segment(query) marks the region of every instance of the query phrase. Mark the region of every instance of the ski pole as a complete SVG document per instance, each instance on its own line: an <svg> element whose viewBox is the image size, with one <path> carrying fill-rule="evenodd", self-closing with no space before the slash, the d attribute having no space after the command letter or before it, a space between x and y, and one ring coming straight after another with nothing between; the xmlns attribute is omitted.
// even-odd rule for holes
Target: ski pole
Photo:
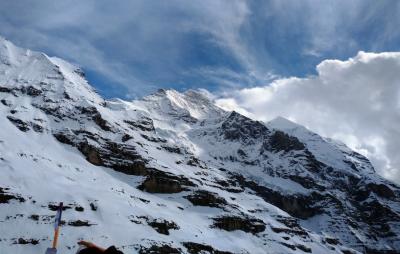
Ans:
<svg viewBox="0 0 400 254"><path fill-rule="evenodd" d="M59 231L61 223L61 218L63 207L63 202L60 202L55 219L54 230L54 236L52 246L52 248L47 248L46 253L47 254L56 254L57 252L57 246L59 234Z"/></svg>

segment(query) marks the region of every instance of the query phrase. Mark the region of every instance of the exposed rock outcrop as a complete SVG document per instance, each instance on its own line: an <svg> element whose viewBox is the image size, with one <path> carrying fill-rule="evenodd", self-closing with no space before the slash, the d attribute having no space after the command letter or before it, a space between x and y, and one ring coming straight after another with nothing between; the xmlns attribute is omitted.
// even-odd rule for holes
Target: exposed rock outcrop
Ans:
<svg viewBox="0 0 400 254"><path fill-rule="evenodd" d="M226 215L219 217L213 218L214 222L213 227L222 229L227 231L231 231L240 230L245 232L254 234L262 232L266 229L266 227L265 223L261 220L256 218L252 218L247 216L236 216Z"/></svg>
<svg viewBox="0 0 400 254"><path fill-rule="evenodd" d="M190 180L183 176L178 176L174 175L158 170L152 169L149 174L145 180L138 188L141 190L151 193L178 193L188 189L186 187L193 187L197 185L193 184Z"/></svg>
<svg viewBox="0 0 400 254"><path fill-rule="evenodd" d="M233 254L232 252L226 251L217 250L213 248L213 247L209 245L192 242L185 242L181 244L183 244L190 254L201 254L205 253L210 254Z"/></svg>
<svg viewBox="0 0 400 254"><path fill-rule="evenodd" d="M150 247L141 247L140 251L139 249L139 254L180 254L182 253L180 249L172 247L172 246L166 244L162 244L160 245L153 245Z"/></svg>
<svg viewBox="0 0 400 254"><path fill-rule="evenodd" d="M9 190L11 189L7 188L4 188L0 187L0 204L10 203L8 202L11 200L15 200L19 202L25 202L25 198L24 198L17 194L10 193Z"/></svg>
<svg viewBox="0 0 400 254"><path fill-rule="evenodd" d="M281 151L288 152L292 150L301 150L305 149L305 147L296 137L292 137L285 133L281 131L275 131L271 136L269 141L270 149L277 152Z"/></svg>
<svg viewBox="0 0 400 254"><path fill-rule="evenodd" d="M198 190L187 196L184 197L189 200L193 205L198 206L206 206L211 207L222 208L226 206L227 205L227 201L223 198L218 196L218 195L219 194L210 192L203 190Z"/></svg>

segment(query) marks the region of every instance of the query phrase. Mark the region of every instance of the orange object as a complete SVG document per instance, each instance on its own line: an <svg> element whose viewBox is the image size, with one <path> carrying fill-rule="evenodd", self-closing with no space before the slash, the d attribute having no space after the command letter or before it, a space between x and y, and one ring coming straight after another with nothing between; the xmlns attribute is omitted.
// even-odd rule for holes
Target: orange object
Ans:
<svg viewBox="0 0 400 254"><path fill-rule="evenodd" d="M59 234L59 230L61 223L61 219L63 207L63 202L60 202L57 212L57 215L56 215L54 227L55 227L53 243L52 248L55 249L56 249L58 241Z"/></svg>
<svg viewBox="0 0 400 254"><path fill-rule="evenodd" d="M58 227L55 229L53 243L52 248L56 248L57 246L58 239L59 233L59 227Z"/></svg>

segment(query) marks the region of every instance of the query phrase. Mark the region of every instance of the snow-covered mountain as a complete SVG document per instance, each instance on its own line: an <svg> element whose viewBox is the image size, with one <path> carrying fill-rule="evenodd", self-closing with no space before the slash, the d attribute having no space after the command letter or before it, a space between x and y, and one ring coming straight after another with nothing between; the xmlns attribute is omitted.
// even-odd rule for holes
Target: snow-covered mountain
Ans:
<svg viewBox="0 0 400 254"><path fill-rule="evenodd" d="M103 100L86 81L82 70L60 59L17 47L5 39L0 39L0 116L1 120L0 145L0 253L43 253L51 244L55 205L62 200L66 204L59 244L59 253L75 253L77 240L83 238L105 246L114 244L127 253L344 253L400 253L400 187L377 175L368 159L337 142L321 137L305 128L283 118L278 118L266 124L252 120L236 112L227 112L216 106L206 93L201 91L189 91L182 93L172 90L161 90L140 100L131 101Z"/></svg>

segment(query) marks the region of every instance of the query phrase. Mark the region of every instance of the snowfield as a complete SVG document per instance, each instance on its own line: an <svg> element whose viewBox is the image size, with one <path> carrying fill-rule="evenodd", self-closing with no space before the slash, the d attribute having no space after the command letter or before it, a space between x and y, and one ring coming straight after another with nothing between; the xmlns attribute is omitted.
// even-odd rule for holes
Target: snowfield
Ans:
<svg viewBox="0 0 400 254"><path fill-rule="evenodd" d="M104 246L115 245L126 253L283 253L400 253L400 187L378 176L368 159L339 143L319 136L304 127L283 118L278 118L266 124L252 120L235 112L227 112L216 106L205 92L192 90L182 93L172 90L162 90L136 101L105 100L88 84L82 70L61 59L18 47L0 37L0 253L42 253L51 246L55 205L64 201L65 208L59 243L59 253L76 253L78 239L86 239Z"/></svg>

